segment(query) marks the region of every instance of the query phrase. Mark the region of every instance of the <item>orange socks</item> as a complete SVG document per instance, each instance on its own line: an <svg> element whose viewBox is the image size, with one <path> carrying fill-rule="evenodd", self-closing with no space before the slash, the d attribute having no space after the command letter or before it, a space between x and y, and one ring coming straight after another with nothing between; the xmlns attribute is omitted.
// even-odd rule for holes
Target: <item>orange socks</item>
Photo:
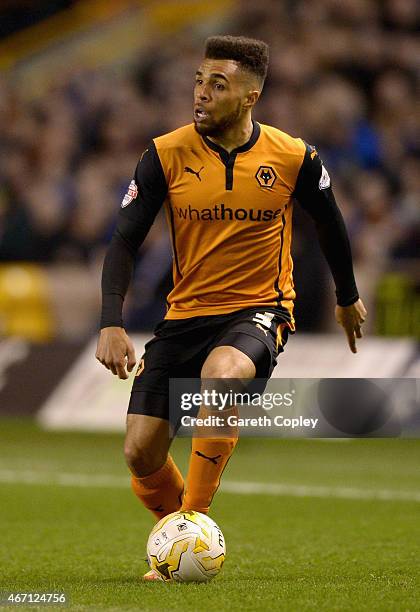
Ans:
<svg viewBox="0 0 420 612"><path fill-rule="evenodd" d="M169 453L164 465L155 472L145 477L131 476L131 484L133 491L143 504L149 510L159 519L182 508L182 510L193 510L207 514L214 495L218 488L222 474L238 440L237 431L232 428L224 438L213 438L193 437L187 481L187 489L183 499L184 489L184 480L177 466Z"/></svg>
<svg viewBox="0 0 420 612"><path fill-rule="evenodd" d="M199 437L192 440L192 448L187 479L187 487L182 507L183 510L193 510L207 514L214 495L219 486L222 473L236 445L238 437L234 437L214 439L200 438Z"/></svg>
<svg viewBox="0 0 420 612"><path fill-rule="evenodd" d="M131 485L133 490L136 495L149 510L159 519L181 508L184 483L182 475L169 454L167 460L159 470L145 477L138 477L132 476L131 481Z"/></svg>

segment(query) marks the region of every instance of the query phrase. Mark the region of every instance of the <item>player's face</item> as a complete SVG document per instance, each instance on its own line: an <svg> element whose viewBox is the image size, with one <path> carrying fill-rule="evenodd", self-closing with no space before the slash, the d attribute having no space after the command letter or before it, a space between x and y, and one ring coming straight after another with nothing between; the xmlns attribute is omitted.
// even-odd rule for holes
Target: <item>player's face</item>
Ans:
<svg viewBox="0 0 420 612"><path fill-rule="evenodd" d="M218 136L239 122L249 106L247 106L247 95L252 88L246 75L234 60L223 60L205 59L197 70L194 91L194 124L198 133L208 136Z"/></svg>

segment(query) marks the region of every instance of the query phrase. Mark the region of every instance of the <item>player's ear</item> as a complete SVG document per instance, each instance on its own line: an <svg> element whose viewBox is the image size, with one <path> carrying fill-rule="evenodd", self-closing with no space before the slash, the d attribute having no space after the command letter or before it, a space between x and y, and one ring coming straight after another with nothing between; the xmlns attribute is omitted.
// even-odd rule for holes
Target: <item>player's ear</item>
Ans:
<svg viewBox="0 0 420 612"><path fill-rule="evenodd" d="M243 108L251 108L255 105L258 100L260 95L260 91L256 90L251 90L246 93L243 106L245 107Z"/></svg>

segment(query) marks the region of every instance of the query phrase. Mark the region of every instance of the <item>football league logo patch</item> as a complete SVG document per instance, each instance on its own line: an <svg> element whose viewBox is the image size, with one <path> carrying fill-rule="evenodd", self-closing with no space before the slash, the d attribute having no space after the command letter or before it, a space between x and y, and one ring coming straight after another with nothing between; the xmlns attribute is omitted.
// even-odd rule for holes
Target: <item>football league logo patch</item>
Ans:
<svg viewBox="0 0 420 612"><path fill-rule="evenodd" d="M134 180L132 180L124 197L122 201L121 206L123 208L127 206L136 198L137 198L138 192L138 188Z"/></svg>
<svg viewBox="0 0 420 612"><path fill-rule="evenodd" d="M322 173L319 182L319 189L322 190L329 188L331 184L331 181L328 173L323 164L322 166Z"/></svg>

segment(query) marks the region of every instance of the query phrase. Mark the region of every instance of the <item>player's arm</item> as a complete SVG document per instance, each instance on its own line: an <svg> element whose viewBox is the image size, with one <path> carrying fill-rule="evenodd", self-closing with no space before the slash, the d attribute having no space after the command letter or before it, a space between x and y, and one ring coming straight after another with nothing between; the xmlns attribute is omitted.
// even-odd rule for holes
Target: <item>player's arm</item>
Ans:
<svg viewBox="0 0 420 612"><path fill-rule="evenodd" d="M126 369L131 372L137 362L133 345L123 327L122 312L124 299L131 280L137 252L146 237L153 222L167 194L167 187L162 167L153 141L146 150L137 166L134 178L122 203L114 233L105 257L102 276L102 300L101 329L96 352L96 357L104 366L121 379L129 378Z"/></svg>
<svg viewBox="0 0 420 612"><path fill-rule="evenodd" d="M337 303L335 314L337 322L342 325L346 334L350 348L353 353L357 353L356 338L362 338L361 326L366 317L366 310L359 296L354 276L351 249L349 240L343 218L335 200L328 173L315 149L307 144L304 159L297 179L294 196L315 221L319 241L335 282L336 289Z"/></svg>

